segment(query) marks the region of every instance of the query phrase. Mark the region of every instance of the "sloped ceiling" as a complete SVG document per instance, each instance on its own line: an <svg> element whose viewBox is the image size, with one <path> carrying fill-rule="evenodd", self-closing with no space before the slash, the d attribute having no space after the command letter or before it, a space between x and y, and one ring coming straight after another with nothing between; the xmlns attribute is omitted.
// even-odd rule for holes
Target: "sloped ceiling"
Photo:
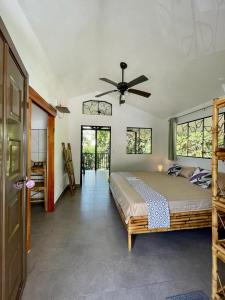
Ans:
<svg viewBox="0 0 225 300"><path fill-rule="evenodd" d="M66 91L65 97L72 97L95 91L106 91L111 89L111 85L99 81L98 78L104 76L116 81L120 80L121 73L119 67L120 60L128 63L128 68L125 75L127 82L142 74L148 76L151 80L135 87L152 92L152 96L147 100L137 96L128 95L127 102L161 117L167 117L208 101L213 98L223 95L222 85L225 81L225 1L212 0L75 0L18 0L45 52L56 74L60 79ZM114 96L116 102L118 96Z"/></svg>

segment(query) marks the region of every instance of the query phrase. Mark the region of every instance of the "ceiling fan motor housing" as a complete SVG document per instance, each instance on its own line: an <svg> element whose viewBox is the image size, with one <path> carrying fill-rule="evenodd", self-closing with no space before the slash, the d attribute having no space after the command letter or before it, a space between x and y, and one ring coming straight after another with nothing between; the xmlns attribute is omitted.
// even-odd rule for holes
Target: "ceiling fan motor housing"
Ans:
<svg viewBox="0 0 225 300"><path fill-rule="evenodd" d="M117 87L121 94L123 95L128 88L128 84L125 82L121 82L117 84L119 85Z"/></svg>

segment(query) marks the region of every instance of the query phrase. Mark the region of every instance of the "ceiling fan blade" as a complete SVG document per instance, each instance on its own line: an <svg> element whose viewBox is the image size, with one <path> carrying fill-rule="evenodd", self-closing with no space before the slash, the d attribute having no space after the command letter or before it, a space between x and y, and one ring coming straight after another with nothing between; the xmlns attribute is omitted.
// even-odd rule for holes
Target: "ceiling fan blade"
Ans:
<svg viewBox="0 0 225 300"><path fill-rule="evenodd" d="M140 90L132 89L128 89L128 92L142 96L148 98L151 94L152 93L145 92Z"/></svg>
<svg viewBox="0 0 225 300"><path fill-rule="evenodd" d="M103 81L111 84L115 86L116 88L118 84L115 82L109 79L105 78L98 78Z"/></svg>
<svg viewBox="0 0 225 300"><path fill-rule="evenodd" d="M133 80L128 83L128 88L132 87L143 82L147 81L149 79L144 75L142 75Z"/></svg>
<svg viewBox="0 0 225 300"><path fill-rule="evenodd" d="M116 92L118 90L110 90L112 91L108 91L97 95L94 97L100 97L110 93Z"/></svg>

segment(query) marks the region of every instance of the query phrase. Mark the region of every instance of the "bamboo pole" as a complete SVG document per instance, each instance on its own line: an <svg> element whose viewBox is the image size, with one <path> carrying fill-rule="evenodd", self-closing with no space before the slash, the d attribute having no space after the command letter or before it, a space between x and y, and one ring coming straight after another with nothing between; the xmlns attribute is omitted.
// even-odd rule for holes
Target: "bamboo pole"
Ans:
<svg viewBox="0 0 225 300"><path fill-rule="evenodd" d="M222 105L222 102L217 99L215 99L213 103L213 107L212 128L212 299L216 299L217 297L218 285L218 270L217 251L215 247L217 243L218 239L218 223L217 210L214 201L217 199L218 195L217 179L218 177L218 160L217 156L218 140L218 114L219 112L218 105Z"/></svg>

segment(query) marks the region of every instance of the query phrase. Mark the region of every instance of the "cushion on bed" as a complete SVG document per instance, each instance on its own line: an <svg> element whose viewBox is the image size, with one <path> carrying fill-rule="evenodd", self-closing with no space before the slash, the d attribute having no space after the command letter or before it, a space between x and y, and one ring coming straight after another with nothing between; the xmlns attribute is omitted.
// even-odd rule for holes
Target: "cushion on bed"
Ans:
<svg viewBox="0 0 225 300"><path fill-rule="evenodd" d="M211 183L212 175L210 171L208 170L202 169L197 167L190 179L190 182L199 186L203 188L207 188L209 187Z"/></svg>
<svg viewBox="0 0 225 300"><path fill-rule="evenodd" d="M179 175L180 176L187 178L190 178L193 174L196 169L195 167L182 167L181 171Z"/></svg>
<svg viewBox="0 0 225 300"><path fill-rule="evenodd" d="M176 164L174 164L168 168L167 173L168 175L177 176L180 174L182 167Z"/></svg>

